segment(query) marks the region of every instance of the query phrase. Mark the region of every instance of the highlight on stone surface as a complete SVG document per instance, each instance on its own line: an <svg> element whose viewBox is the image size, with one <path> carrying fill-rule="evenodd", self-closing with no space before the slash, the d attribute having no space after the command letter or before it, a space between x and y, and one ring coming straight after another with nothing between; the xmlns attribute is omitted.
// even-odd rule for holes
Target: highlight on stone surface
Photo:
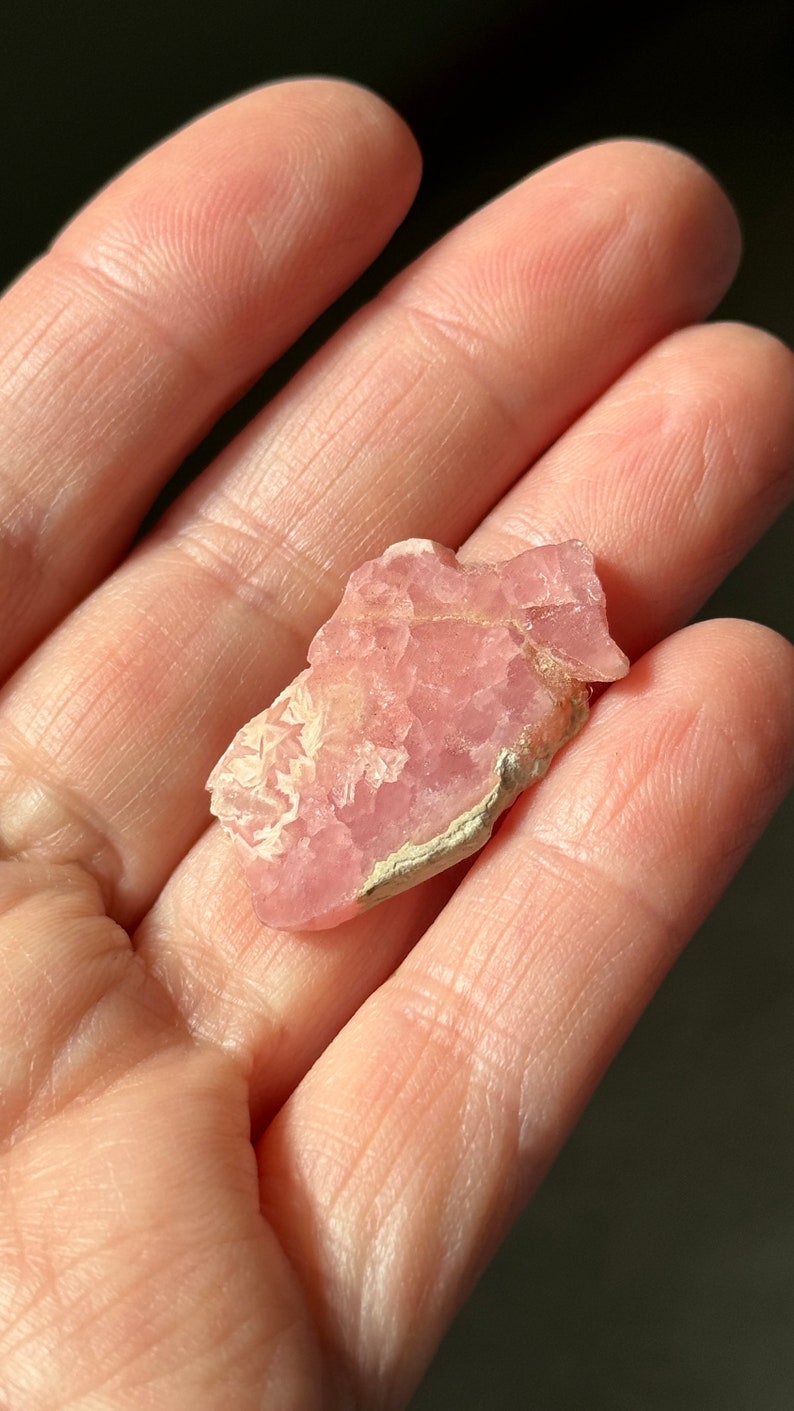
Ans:
<svg viewBox="0 0 794 1411"><path fill-rule="evenodd" d="M534 548L498 565L461 564L452 551L425 539L396 544L352 574L339 607L310 643L308 665L269 707L240 730L210 776L211 809L232 836L261 921L286 930L330 927L472 854L487 840L497 817L521 791L544 774L554 753L580 729L588 713L588 682L615 680L628 671L628 661L609 636L603 595L590 550L577 540Z"/></svg>

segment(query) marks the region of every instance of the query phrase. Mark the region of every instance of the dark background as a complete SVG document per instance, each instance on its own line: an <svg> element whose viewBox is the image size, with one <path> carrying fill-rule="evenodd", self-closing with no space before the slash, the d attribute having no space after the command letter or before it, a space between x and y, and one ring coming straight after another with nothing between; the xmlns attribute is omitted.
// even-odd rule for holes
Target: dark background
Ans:
<svg viewBox="0 0 794 1411"><path fill-rule="evenodd" d="M590 139L628 133L662 138L691 150L721 178L742 214L746 240L744 270L720 313L766 326L794 341L794 13L788 3L662 5L627 18L623 5L509 0L407 0L387 8L371 0L205 0L116 3L112 0L0 0L0 100L3 168L0 279L4 284L41 249L70 212L134 155L203 108L261 81L295 73L326 72L365 81L391 99L413 125L426 153L426 179L415 210L378 266L247 400L236 418L241 420L349 309L457 218L539 163ZM413 1411L495 1407L515 1411L791 1411L794 1406L794 969L791 922L794 810L788 805L634 1032L549 1179L458 1319L412 1405ZM794 636L790 516L773 530L707 606L706 613L754 616ZM194 471L237 424L232 413L189 465Z"/></svg>

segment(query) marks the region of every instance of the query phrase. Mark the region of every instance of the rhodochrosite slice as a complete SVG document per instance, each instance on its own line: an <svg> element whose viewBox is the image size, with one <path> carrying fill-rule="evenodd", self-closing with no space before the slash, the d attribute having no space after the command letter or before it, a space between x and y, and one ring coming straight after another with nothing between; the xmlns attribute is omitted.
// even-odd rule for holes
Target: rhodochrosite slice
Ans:
<svg viewBox="0 0 794 1411"><path fill-rule="evenodd" d="M588 549L577 541L534 548L500 565L460 564L453 552L428 540L398 543L351 575L339 608L316 635L308 652L309 665L264 712L241 728L210 777L211 809L233 837L262 922L290 930L329 927L469 855L487 841L495 820L522 789L543 775L554 753L582 726L588 711L588 682L614 680L627 672L628 662L609 636L602 590Z"/></svg>

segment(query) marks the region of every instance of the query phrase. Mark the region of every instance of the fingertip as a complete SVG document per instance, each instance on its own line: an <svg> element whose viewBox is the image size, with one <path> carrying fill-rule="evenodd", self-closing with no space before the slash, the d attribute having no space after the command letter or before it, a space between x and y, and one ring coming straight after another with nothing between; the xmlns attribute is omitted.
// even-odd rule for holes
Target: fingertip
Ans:
<svg viewBox="0 0 794 1411"><path fill-rule="evenodd" d="M300 96L311 94L321 106L327 105L333 111L346 106L352 120L357 118L363 131L371 131L375 140L392 146L419 170L421 166L421 152L416 138L408 123L391 103L371 87L342 77L320 75L284 80L283 88L294 88Z"/></svg>
<svg viewBox="0 0 794 1411"><path fill-rule="evenodd" d="M679 200L687 214L687 220L693 239L692 256L701 260L703 273L703 293L710 307L716 306L734 280L742 258L743 238L740 220L736 208L718 177L696 155L668 143L645 139L627 139L647 162L649 172L664 185L671 200ZM687 225L682 228L682 237L686 239ZM702 233L707 236L706 243L702 242Z"/></svg>
<svg viewBox="0 0 794 1411"><path fill-rule="evenodd" d="M794 716L790 704L794 696L794 646L778 632L759 622L736 618L721 618L692 623L648 654L651 660L663 662L662 676L648 682L652 695L660 688L669 692L670 700L699 717L700 746L694 752L698 764L704 735L722 742L722 772L730 765L744 781L745 821L751 826L753 818L764 823L784 796L794 777Z"/></svg>
<svg viewBox="0 0 794 1411"><path fill-rule="evenodd" d="M735 688L738 693L754 689L761 699L762 712L765 718L780 717L790 739L794 740L794 713L787 707L794 695L794 647L788 639L776 630L758 621L738 618L720 618L694 624L688 630L701 636L715 639L715 650L719 655L715 664L717 669L727 661L739 675Z"/></svg>
<svg viewBox="0 0 794 1411"><path fill-rule="evenodd" d="M294 135L302 133L314 148L319 136L330 148L336 142L347 157L354 147L359 172L372 164L373 176L389 170L392 193L397 194L395 183L402 183L408 203L413 199L421 177L422 159L417 140L408 124L391 104L373 89L348 79L329 75L310 75L293 77L260 87L245 96L255 105L262 104L268 119L274 100L285 114L289 112Z"/></svg>
<svg viewBox="0 0 794 1411"><path fill-rule="evenodd" d="M785 691L790 687L794 688L794 647L782 634L762 623L751 619L726 617L706 619L689 625L677 635L688 653L692 653L700 662L708 661L715 675L732 668L746 674L748 679L743 684L750 685L761 677L771 677L768 684L772 689ZM681 668L686 674L687 668L685 660Z"/></svg>
<svg viewBox="0 0 794 1411"><path fill-rule="evenodd" d="M619 136L583 146L551 166L574 163L603 191L612 187L624 205L626 225L647 222L646 240L650 259L657 258L658 231L663 231L664 247L688 267L689 308L680 312L678 322L701 317L716 306L734 279L742 254L742 235L738 214L720 181L696 156L663 141L637 136ZM660 208L664 213L664 221L659 223Z"/></svg>

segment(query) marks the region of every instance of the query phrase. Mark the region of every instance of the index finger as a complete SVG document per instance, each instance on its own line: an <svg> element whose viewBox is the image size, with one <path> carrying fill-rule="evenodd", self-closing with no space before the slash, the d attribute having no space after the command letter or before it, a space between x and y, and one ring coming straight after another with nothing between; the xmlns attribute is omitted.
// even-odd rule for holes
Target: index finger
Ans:
<svg viewBox="0 0 794 1411"><path fill-rule="evenodd" d="M0 603L6 628L0 635L1 678L99 581L123 551L161 485L222 412L373 259L404 214L415 192L420 160L413 140L399 117L373 94L341 82L311 80L273 85L216 109L148 154L110 185L62 232L50 251L21 277L0 304Z"/></svg>

